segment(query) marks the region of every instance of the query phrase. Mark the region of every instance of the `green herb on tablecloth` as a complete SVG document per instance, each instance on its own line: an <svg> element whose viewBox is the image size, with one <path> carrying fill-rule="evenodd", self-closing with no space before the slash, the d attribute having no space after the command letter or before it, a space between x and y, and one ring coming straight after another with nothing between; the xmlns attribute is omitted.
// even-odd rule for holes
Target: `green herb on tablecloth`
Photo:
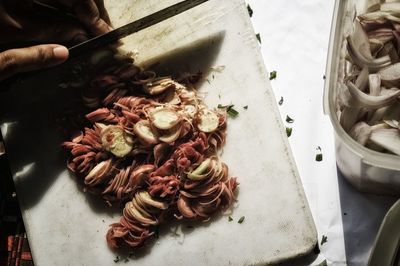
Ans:
<svg viewBox="0 0 400 266"><path fill-rule="evenodd" d="M292 134L292 128L288 127L286 127L286 131L287 137L290 137Z"/></svg>
<svg viewBox="0 0 400 266"><path fill-rule="evenodd" d="M323 160L323 154L321 153L317 154L316 153L316 157L315 159L318 163L319 162Z"/></svg>
<svg viewBox="0 0 400 266"><path fill-rule="evenodd" d="M325 260L323 261L319 264L316 266L327 266L327 261Z"/></svg>
<svg viewBox="0 0 400 266"><path fill-rule="evenodd" d="M321 243L321 247L325 242L326 244L328 240L326 239L328 239L327 236L323 235L322 236Z"/></svg>
<svg viewBox="0 0 400 266"><path fill-rule="evenodd" d="M260 33L257 33L256 36L257 39L260 44L262 43Z"/></svg>
<svg viewBox="0 0 400 266"><path fill-rule="evenodd" d="M225 105L218 104L217 108L222 109L226 109L228 115L233 118L237 117L239 114L239 112L238 111L234 109L234 105L232 104L233 105L229 105L223 106Z"/></svg>
<svg viewBox="0 0 400 266"><path fill-rule="evenodd" d="M287 115L286 118L286 122L289 123L293 123L294 121L295 120L291 118L291 117Z"/></svg>
<svg viewBox="0 0 400 266"><path fill-rule="evenodd" d="M229 223L230 222L234 220L233 219L230 215L228 218Z"/></svg>
<svg viewBox="0 0 400 266"><path fill-rule="evenodd" d="M275 71L270 72L269 79L269 80L273 80L277 78L277 71L273 70Z"/></svg>
<svg viewBox="0 0 400 266"><path fill-rule="evenodd" d="M278 103L280 106L283 104L284 100L284 99L285 98L281 97Z"/></svg>
<svg viewBox="0 0 400 266"><path fill-rule="evenodd" d="M239 224L242 224L244 222L245 218L245 216L242 216L238 221Z"/></svg>
<svg viewBox="0 0 400 266"><path fill-rule="evenodd" d="M114 259L115 264L116 262L117 264L120 260L119 256L115 256L117 257Z"/></svg>
<svg viewBox="0 0 400 266"><path fill-rule="evenodd" d="M253 10L249 4L247 4L247 9L250 17L252 17L253 13Z"/></svg>
<svg viewBox="0 0 400 266"><path fill-rule="evenodd" d="M243 105L243 109L247 110L248 109L248 105L244 106Z"/></svg>

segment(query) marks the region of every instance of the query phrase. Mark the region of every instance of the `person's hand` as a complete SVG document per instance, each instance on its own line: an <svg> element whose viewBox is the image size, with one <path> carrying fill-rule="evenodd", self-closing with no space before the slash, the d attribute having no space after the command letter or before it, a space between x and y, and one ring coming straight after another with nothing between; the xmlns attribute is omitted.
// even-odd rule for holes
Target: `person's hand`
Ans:
<svg viewBox="0 0 400 266"><path fill-rule="evenodd" d="M5 79L17 73L35 70L53 66L63 62L68 58L68 51L66 47L55 43L70 45L81 42L92 36L103 34L111 30L110 21L102 0L41 0L41 2L54 6L74 14L76 19L70 18L67 16L61 16L55 13L39 11L32 4L32 0L4 0L0 2L0 46L4 44L29 41L40 42L49 44L35 46L26 48L6 50L0 53L0 81Z"/></svg>

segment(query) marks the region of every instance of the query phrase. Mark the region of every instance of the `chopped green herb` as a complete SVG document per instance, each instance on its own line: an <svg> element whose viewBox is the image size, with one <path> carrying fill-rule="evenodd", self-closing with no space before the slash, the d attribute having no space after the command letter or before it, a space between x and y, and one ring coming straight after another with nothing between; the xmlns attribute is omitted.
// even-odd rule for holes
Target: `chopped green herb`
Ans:
<svg viewBox="0 0 400 266"><path fill-rule="evenodd" d="M287 137L290 137L292 134L292 128L288 127L286 127L286 131Z"/></svg>
<svg viewBox="0 0 400 266"><path fill-rule="evenodd" d="M282 105L284 101L284 99L285 98L281 97L278 103L280 105Z"/></svg>
<svg viewBox="0 0 400 266"><path fill-rule="evenodd" d="M320 151L322 150L320 146L316 146L318 147L316 148L319 152Z"/></svg>
<svg viewBox="0 0 400 266"><path fill-rule="evenodd" d="M238 221L239 224L242 224L245 219L245 216L242 216Z"/></svg>
<svg viewBox="0 0 400 266"><path fill-rule="evenodd" d="M234 220L233 219L230 215L228 218L229 223L230 222Z"/></svg>
<svg viewBox="0 0 400 266"><path fill-rule="evenodd" d="M119 256L115 256L117 257L114 259L115 264L116 262L117 264L120 260Z"/></svg>
<svg viewBox="0 0 400 266"><path fill-rule="evenodd" d="M248 105L242 107L246 110L248 109Z"/></svg>
<svg viewBox="0 0 400 266"><path fill-rule="evenodd" d="M327 242L327 236L323 235L321 241L321 246L325 243Z"/></svg>
<svg viewBox="0 0 400 266"><path fill-rule="evenodd" d="M228 115L233 118L237 117L239 114L239 112L233 108L234 106L235 105L230 105L224 106L220 104L218 104L217 108L222 109L226 109Z"/></svg>
<svg viewBox="0 0 400 266"><path fill-rule="evenodd" d="M323 160L323 156L320 152L318 155L317 153L315 160L319 162Z"/></svg>
<svg viewBox="0 0 400 266"><path fill-rule="evenodd" d="M250 5L248 3L247 5L247 9L250 17L252 17L253 13L253 11Z"/></svg>
<svg viewBox="0 0 400 266"><path fill-rule="evenodd" d="M327 266L327 261L325 260L323 261L319 264L316 266Z"/></svg>
<svg viewBox="0 0 400 266"><path fill-rule="evenodd" d="M258 33L257 32L256 37L260 44L262 43L260 33Z"/></svg>
<svg viewBox="0 0 400 266"><path fill-rule="evenodd" d="M277 73L274 69L274 71L270 72L269 80L271 80L276 79L277 75Z"/></svg>
<svg viewBox="0 0 400 266"><path fill-rule="evenodd" d="M293 119L287 115L286 120L287 123L293 123L294 121L294 119Z"/></svg>

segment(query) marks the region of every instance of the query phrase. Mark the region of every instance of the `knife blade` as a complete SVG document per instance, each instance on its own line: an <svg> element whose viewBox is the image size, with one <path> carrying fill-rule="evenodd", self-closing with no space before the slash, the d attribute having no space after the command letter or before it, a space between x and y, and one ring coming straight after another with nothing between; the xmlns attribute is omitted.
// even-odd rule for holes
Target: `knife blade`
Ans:
<svg viewBox="0 0 400 266"><path fill-rule="evenodd" d="M98 48L103 47L116 41L127 36L137 32L161 22L167 19L177 15L208 1L209 0L186 0L166 8L135 21L113 30L105 34L98 36L74 46L69 48L69 57L71 58L80 55Z"/></svg>

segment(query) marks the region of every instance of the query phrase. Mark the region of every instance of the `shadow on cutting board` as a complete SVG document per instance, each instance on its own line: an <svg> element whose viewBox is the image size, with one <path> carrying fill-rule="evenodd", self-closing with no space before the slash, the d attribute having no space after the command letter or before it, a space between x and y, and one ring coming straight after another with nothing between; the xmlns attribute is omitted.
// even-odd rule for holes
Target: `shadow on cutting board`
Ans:
<svg viewBox="0 0 400 266"><path fill-rule="evenodd" d="M84 113L89 113L81 106L79 89L60 87L60 83L75 82L74 78L88 76L85 69L73 69L74 73L71 74L71 70L74 66L70 62L61 66L40 72L25 78L17 79L8 84L0 84L0 122L11 169L22 209L29 209L40 201L55 179L66 170L66 161L67 157L60 146L65 139L62 133L64 129L60 127L57 121L60 115L65 113L68 109ZM210 69L219 51L224 38L224 32L218 32L208 37L195 41L191 45L170 51L166 51L165 55L151 60L154 69L162 75L171 75L183 72L195 72L202 71L206 74ZM95 212L109 212L110 208L105 206L101 200L96 201L92 196L88 196L88 201ZM81 62L88 62L87 58L81 58ZM77 182L79 190L82 189L73 176L73 182ZM7 86L6 91L3 86Z"/></svg>

